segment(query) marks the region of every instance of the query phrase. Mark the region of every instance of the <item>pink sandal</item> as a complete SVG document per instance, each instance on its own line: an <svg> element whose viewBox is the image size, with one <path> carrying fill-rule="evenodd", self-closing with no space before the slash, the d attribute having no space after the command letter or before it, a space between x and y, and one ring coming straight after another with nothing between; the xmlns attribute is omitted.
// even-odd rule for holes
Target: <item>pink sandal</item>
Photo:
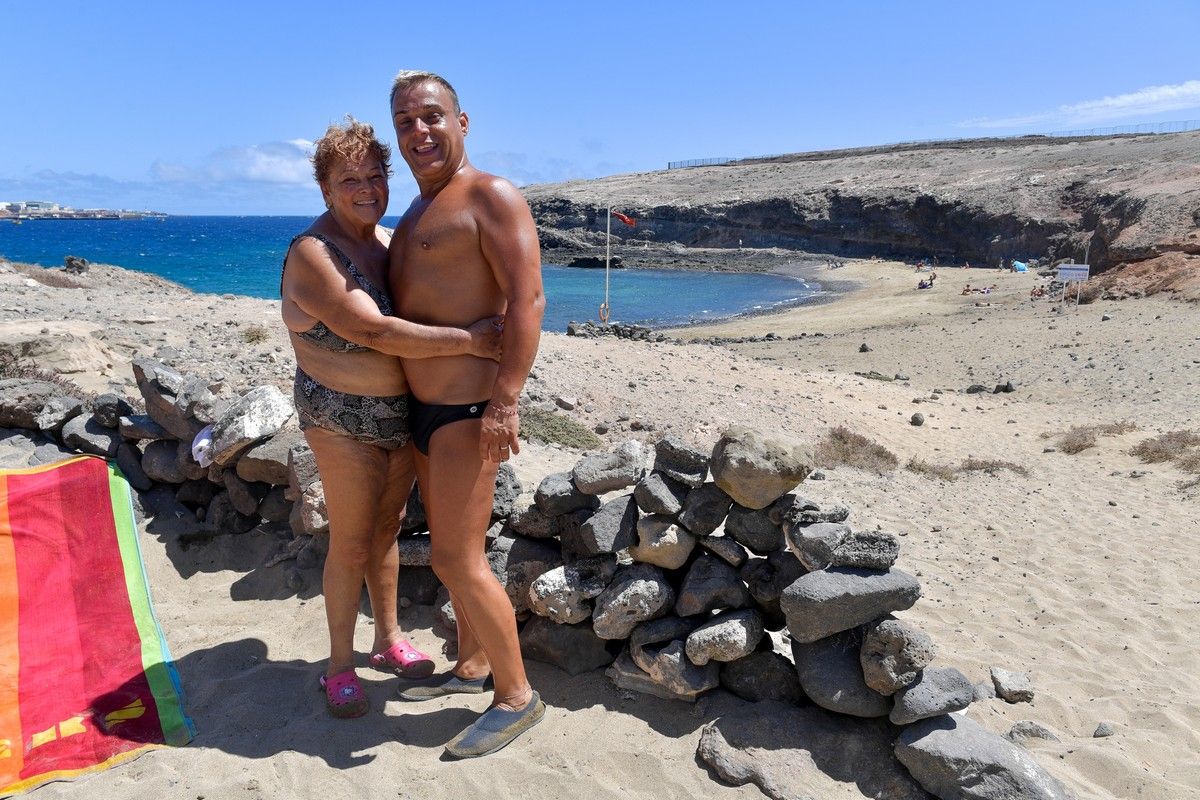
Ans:
<svg viewBox="0 0 1200 800"><path fill-rule="evenodd" d="M353 669L328 677L321 675L319 682L320 688L325 692L327 708L335 718L354 718L363 716L369 710L369 701Z"/></svg>
<svg viewBox="0 0 1200 800"><path fill-rule="evenodd" d="M403 678L422 678L427 677L433 673L435 666L433 661L429 656L413 647L406 639L401 639L386 650L375 654L370 657L370 664L377 669L394 672Z"/></svg>

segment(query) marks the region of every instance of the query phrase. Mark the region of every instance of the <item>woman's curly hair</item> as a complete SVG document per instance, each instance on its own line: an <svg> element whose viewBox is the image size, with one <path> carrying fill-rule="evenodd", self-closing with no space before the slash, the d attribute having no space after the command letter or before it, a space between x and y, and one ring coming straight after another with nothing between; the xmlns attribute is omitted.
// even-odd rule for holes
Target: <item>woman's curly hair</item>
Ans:
<svg viewBox="0 0 1200 800"><path fill-rule="evenodd" d="M332 123L324 135L315 142L315 150L311 158L315 180L323 186L328 179L335 162L340 158L352 163L365 161L368 157L374 157L379 161L386 175L391 176L390 158L391 152L390 147L375 137L373 126L355 119L351 115L347 115L345 124Z"/></svg>

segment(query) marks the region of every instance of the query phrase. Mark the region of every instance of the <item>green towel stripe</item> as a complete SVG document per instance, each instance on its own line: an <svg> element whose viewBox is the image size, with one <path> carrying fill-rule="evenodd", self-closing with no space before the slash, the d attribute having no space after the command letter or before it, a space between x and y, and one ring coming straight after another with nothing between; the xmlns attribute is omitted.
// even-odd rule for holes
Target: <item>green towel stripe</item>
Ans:
<svg viewBox="0 0 1200 800"><path fill-rule="evenodd" d="M182 711L182 688L150 599L147 578L140 550L128 483L117 467L110 462L108 467L111 504L131 607L141 643L141 657L143 668L156 703L165 741L168 745L180 746L188 743L195 734L194 724Z"/></svg>

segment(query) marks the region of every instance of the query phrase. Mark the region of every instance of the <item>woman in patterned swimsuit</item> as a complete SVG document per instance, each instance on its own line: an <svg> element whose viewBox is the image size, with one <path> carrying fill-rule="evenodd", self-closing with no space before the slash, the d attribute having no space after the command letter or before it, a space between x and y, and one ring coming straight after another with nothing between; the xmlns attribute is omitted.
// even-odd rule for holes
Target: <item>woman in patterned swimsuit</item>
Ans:
<svg viewBox="0 0 1200 800"><path fill-rule="evenodd" d="M397 623L398 554L395 537L414 479L409 430L407 384L397 355L414 358L464 354L499 358L500 318L485 319L466 329L423 326L394 317L390 299L380 287L387 286L389 230L378 225L388 206L389 148L375 138L372 126L348 118L346 125L332 125L315 146L314 172L328 208L289 248L281 281L282 315L294 348L297 365L294 395L301 426L315 457L324 490L331 540L322 578L332 653L321 682L330 712L343 718L365 714L369 705L353 669L353 641L362 585L366 581L375 623L371 665L419 678L432 672L433 662L403 639Z"/></svg>

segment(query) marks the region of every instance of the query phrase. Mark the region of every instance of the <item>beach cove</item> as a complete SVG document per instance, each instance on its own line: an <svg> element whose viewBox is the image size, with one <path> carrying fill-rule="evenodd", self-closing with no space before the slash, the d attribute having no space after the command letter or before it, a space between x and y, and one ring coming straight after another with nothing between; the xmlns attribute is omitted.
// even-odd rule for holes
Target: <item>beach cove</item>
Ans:
<svg viewBox="0 0 1200 800"><path fill-rule="evenodd" d="M935 290L918 291L911 266L863 260L831 273L856 287L829 303L672 333L680 338L777 336L785 339L718 346L545 336L525 400L599 432L605 450L629 438L652 441L670 433L703 445L731 425L746 424L812 445L832 426L843 425L894 452L899 464L882 472L831 465L801 488L817 501L847 503L856 529L882 528L901 536L904 568L922 576L926 596L904 617L933 636L942 662L981 682L994 665L1029 673L1037 690L1034 705L983 699L970 706L970 717L997 734L1026 719L1048 727L1060 741L1032 740L1025 745L1048 771L1082 797L1182 799L1196 796L1200 685L1195 673L1197 537L1194 491L1179 488L1190 477L1170 463L1145 465L1128 450L1158 433L1195 426L1198 315L1194 304L1153 298L1066 308L1027 299L1036 275L940 270ZM313 588L290 590L283 566L266 567L280 542L265 531L222 536L183 552L146 530L142 544L160 618L183 677L186 705L201 732L189 748L158 751L82 782L46 786L38 795L70 797L83 790L139 798L245 793L253 796L395 794L399 774L412 796L529 796L760 797L758 788L725 786L694 760L705 724L746 705L720 690L691 705L621 692L598 671L574 677L531 661L531 676L553 709L535 736L480 763L449 765L439 762L440 744L483 705L442 702L416 710L390 699L396 680L372 676L367 685L378 710L360 725L328 720L316 693L295 693L323 658L324 615ZM8 269L0 273L0 328L10 349L92 391L132 391L131 357L145 354L238 392L263 383L289 386L292 364L274 300L193 294L169 282L117 268L95 267L78 277ZM549 472L569 469L580 453L568 447L528 442L514 465L528 493ZM1075 423L1123 421L1137 426L1073 455L1057 449L1058 435ZM1027 470L970 471L947 481L904 467L912 461L955 466L969 458L1009 462ZM412 605L401 621L419 647L437 653L443 646L428 608ZM998 288L985 296L959 294L966 278ZM830 783L825 796L860 796L853 784ZM1115 735L1092 737L1103 722ZM1015 391L992 394L1009 380Z"/></svg>

